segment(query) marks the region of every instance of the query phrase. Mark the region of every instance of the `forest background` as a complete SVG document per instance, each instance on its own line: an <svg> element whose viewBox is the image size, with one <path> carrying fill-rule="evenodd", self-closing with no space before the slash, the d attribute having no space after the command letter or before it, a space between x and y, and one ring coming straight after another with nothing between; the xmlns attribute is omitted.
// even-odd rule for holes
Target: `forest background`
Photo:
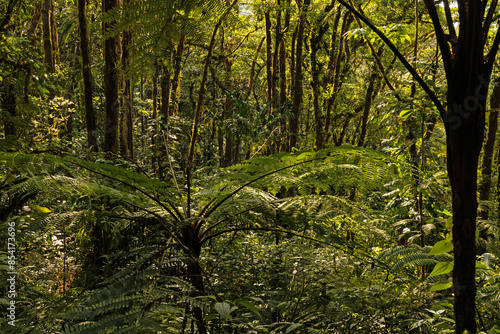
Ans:
<svg viewBox="0 0 500 334"><path fill-rule="evenodd" d="M486 15L480 22L482 47L492 48L486 63L491 69L483 147L472 175L479 188L470 190L475 229L458 231L473 242L472 266L457 261L457 195L448 178L453 143L452 126L438 101L449 101L451 82L445 45L456 60L464 26L470 1L447 2L383 0L361 1L307 0L242 1L204 0L171 1L0 0L0 143L0 252L2 273L16 272L15 282L1 279L2 298L1 327L5 333L392 333L500 333L500 200L498 122L500 91L496 53L498 46L498 1L478 1ZM462 272L473 273L472 302L461 308L454 279ZM458 112L465 129L477 116ZM436 29L436 20L447 26L447 35ZM379 30L362 23L365 14Z"/></svg>

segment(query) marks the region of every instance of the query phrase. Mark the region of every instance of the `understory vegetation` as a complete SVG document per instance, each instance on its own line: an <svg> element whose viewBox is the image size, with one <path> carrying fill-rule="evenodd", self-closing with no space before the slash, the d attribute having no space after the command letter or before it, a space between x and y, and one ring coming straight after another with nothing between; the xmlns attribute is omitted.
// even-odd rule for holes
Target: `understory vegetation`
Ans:
<svg viewBox="0 0 500 334"><path fill-rule="evenodd" d="M465 22L460 9L470 1L450 1L210 0L93 1L89 0L0 0L0 333L289 334L399 333L446 334L477 321L477 334L500 334L500 197L498 123L500 96L499 63L489 59L491 78L480 77L473 100L470 95L450 119L443 106L451 85L442 59L455 59L456 27ZM477 246L475 267L466 264L461 272L475 273L475 305L468 305L469 322L455 316L454 261L462 251L453 236L460 199L456 190L468 190L478 201L462 220L476 229L462 231ZM485 136L477 167L477 176L448 168L462 163L456 157L461 148L479 147L478 142L450 136L459 110L459 125L478 119ZM481 1L485 28L478 44L496 49L500 42L498 1ZM437 44L453 45L453 52L443 54L436 44L441 32L447 36ZM441 20L446 33L434 27L432 20ZM372 28L360 20L369 12ZM455 181L471 180L476 189ZM477 102L476 114L466 108Z"/></svg>
<svg viewBox="0 0 500 334"><path fill-rule="evenodd" d="M42 333L158 332L173 333L191 332L198 325L191 309L202 308L209 333L440 333L453 332L452 298L450 276L453 256L450 245L449 193L443 173L421 175L420 180L426 187L416 188L409 179L413 166L382 153L351 146L341 146L316 152L306 151L259 157L225 169L211 169L210 175L200 173L193 182L192 217L180 219L186 210L186 196L171 183L148 177L139 168L124 161L84 160L65 155L6 153L2 154L3 194L19 207L2 225L14 222L22 238L18 238L18 318L15 331ZM500 276L496 228L492 227L487 240L477 240L490 250L480 257L477 268L478 296L477 312L485 329L492 334L497 328ZM195 259L186 249L179 232L194 222L201 224L200 242L202 249L199 259L204 291L193 288L188 267ZM413 208L419 205L417 191L423 192L428 203L421 221Z"/></svg>

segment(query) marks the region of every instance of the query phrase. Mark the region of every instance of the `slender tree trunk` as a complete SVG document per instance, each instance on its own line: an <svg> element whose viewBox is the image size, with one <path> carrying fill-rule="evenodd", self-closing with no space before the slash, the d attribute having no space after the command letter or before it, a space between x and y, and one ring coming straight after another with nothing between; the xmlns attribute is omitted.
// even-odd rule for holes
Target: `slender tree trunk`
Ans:
<svg viewBox="0 0 500 334"><path fill-rule="evenodd" d="M286 135L287 131L287 127L286 114L288 108L287 89L287 80L286 67L287 57L284 34L288 32L290 24L290 0L286 0L287 8L285 13L285 17L283 29L283 34L280 39L279 48L279 61L280 103L281 118L280 123L280 151L287 151L287 144L286 139L288 136ZM280 0L278 3L281 4Z"/></svg>
<svg viewBox="0 0 500 334"><path fill-rule="evenodd" d="M191 218L191 181L192 169L194 165L195 150L198 137L198 127L203 117L204 99L210 64L212 59L212 55L215 45L218 30L222 24L224 19L234 6L238 0L233 0L228 6L226 10L219 19L214 28L212 34L206 58L205 59L203 74L198 93L198 98L195 110L193 116L193 123L187 161L186 172L187 194L187 206L186 210L187 218ZM193 285L200 293L204 293L204 285L199 262L199 258L201 250L201 245L199 236L199 232L202 224L201 222L196 222L185 227L183 233L184 244L188 246L189 253L193 255L192 266L187 268ZM194 314L198 327L199 334L207 334L206 325L202 310L198 307L195 307Z"/></svg>
<svg viewBox="0 0 500 334"><path fill-rule="evenodd" d="M44 61L50 73L54 72L55 65L53 56L52 35L51 12L52 4L52 0L45 0L43 4L42 11L43 40L44 57Z"/></svg>
<svg viewBox="0 0 500 334"><path fill-rule="evenodd" d="M124 75L123 83L122 100L121 106L122 108L120 124L120 147L122 155L132 158L134 157L133 144L133 129L132 116L133 94L132 80L129 74L125 73L130 63L130 53L129 48L132 43L132 29L129 28L122 33L122 52L121 56Z"/></svg>
<svg viewBox="0 0 500 334"><path fill-rule="evenodd" d="M248 99L252 91L254 83L255 73L255 69L260 52L264 41L265 41L265 37L264 36L259 44L255 53L252 63L248 80L247 88L245 93L244 100Z"/></svg>
<svg viewBox="0 0 500 334"><path fill-rule="evenodd" d="M95 135L96 127L96 123L95 114L93 106L93 99L92 78L90 56L89 36L86 12L86 0L78 0L78 9L80 40L82 63L82 72L84 91L85 118L87 133L87 143L88 147L91 152L98 152L98 146L97 139Z"/></svg>
<svg viewBox="0 0 500 334"><path fill-rule="evenodd" d="M298 8L299 6L300 15L296 41L296 60L294 81L293 90L293 98L292 115L290 121L290 140L289 149L296 147L298 138L299 128L300 109L301 109L303 91L302 82L302 73L303 51L304 30L307 23L307 19L306 15L310 4L310 0L304 0L302 4L302 0L297 0Z"/></svg>
<svg viewBox="0 0 500 334"><path fill-rule="evenodd" d="M339 36L338 47L336 47L337 43L337 29L334 29L330 45L331 49L330 57L330 61L328 65L328 70L330 77L328 84L332 87L330 96L327 99L325 109L326 109L324 125L324 131L325 141L326 143L331 135L330 129L332 114L336 100L342 84L341 78L346 74L349 68L348 64L349 60L347 56L344 56L344 49L348 47L345 42L346 37L345 36L353 19L351 13L346 13L344 16ZM334 22L334 27L338 26L342 10L338 7ZM343 59L346 64L342 70ZM332 52L336 49L336 53Z"/></svg>
<svg viewBox="0 0 500 334"><path fill-rule="evenodd" d="M51 0L50 17L50 24L52 45L54 69L60 66L60 57L59 42L57 28L53 7L53 1Z"/></svg>
<svg viewBox="0 0 500 334"><path fill-rule="evenodd" d="M118 82L118 70L116 67L118 60L118 52L119 36L112 36L105 39L104 44L104 59L105 63L104 84L105 108L105 126L104 151L107 152L117 154L118 152L118 126L119 117ZM103 0L102 6L103 14L110 11L118 6L118 0ZM113 26L113 22L107 22L103 24L103 29L105 33Z"/></svg>
<svg viewBox="0 0 500 334"><path fill-rule="evenodd" d="M270 13L267 9L265 13L264 12L266 27L266 64L267 86L267 104L271 112L271 106L273 98L273 64L272 45L271 24Z"/></svg>
<svg viewBox="0 0 500 334"><path fill-rule="evenodd" d="M225 158L224 165L225 167L233 165L233 144L234 134L230 126L225 132L226 137L225 142ZM224 71L225 75L224 82L224 89L228 91L232 91L232 82L231 78L232 66L232 61L228 56L224 56L223 63ZM233 113L234 103L231 97L226 93L223 106L224 110L223 113L225 117L222 119L231 119ZM221 51L223 54L229 51L225 43L225 32L222 26L220 29Z"/></svg>
<svg viewBox="0 0 500 334"><path fill-rule="evenodd" d="M42 12L42 2L38 2L35 11L31 20L29 29L28 30L28 38L33 46L36 42L36 31L38 27L41 18Z"/></svg>
<svg viewBox="0 0 500 334"><path fill-rule="evenodd" d="M153 99L151 125L152 129L151 136L151 147L152 145L151 157L153 173L156 175L158 171L157 165L158 155L158 149L157 145L158 135L158 74L159 70L157 65L156 73L153 77L153 84L152 101Z"/></svg>
<svg viewBox="0 0 500 334"><path fill-rule="evenodd" d="M173 53L169 53L169 58L168 65L163 67L163 74L161 78L161 109L162 121L165 125L167 121L170 114L169 110L170 108L171 91L172 83L172 75L171 66L173 58Z"/></svg>
<svg viewBox="0 0 500 334"><path fill-rule="evenodd" d="M311 81L313 100L313 104L315 124L315 145L318 150L324 148L323 131L324 126L323 123L323 118L320 102L321 89L320 84L322 75L320 67L321 66L318 60L318 55L324 35L330 26L328 20L325 20L328 15L333 8L333 3L331 3L325 7L322 14L314 25L315 27L311 33L310 44L311 52L310 50L311 68L312 76Z"/></svg>
<svg viewBox="0 0 500 334"><path fill-rule="evenodd" d="M181 94L182 67L182 59L185 47L186 35L182 35L179 40L174 58L174 75L172 85L172 92L173 96L172 103L173 108L168 110L170 116L178 115L179 110L179 106Z"/></svg>
<svg viewBox="0 0 500 334"><path fill-rule="evenodd" d="M373 99L377 93L376 88L378 76L376 65L373 66L371 75L370 75L363 108L363 113L361 118L360 131L360 135L358 139L357 146L362 147L365 143L366 136L367 132L369 115Z"/></svg>

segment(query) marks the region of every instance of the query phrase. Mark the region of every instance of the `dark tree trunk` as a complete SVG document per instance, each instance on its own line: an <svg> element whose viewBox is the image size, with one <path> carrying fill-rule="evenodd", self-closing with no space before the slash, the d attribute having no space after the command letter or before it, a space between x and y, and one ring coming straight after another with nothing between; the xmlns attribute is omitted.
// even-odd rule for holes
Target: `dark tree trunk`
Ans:
<svg viewBox="0 0 500 334"><path fill-rule="evenodd" d="M133 146L133 127L132 118L133 96L132 80L126 72L123 82L122 101L121 106L122 108L120 124L120 147L122 155L132 158L134 157ZM122 33L122 61L123 71L125 72L130 63L129 56L130 58L130 53L129 48L132 43L132 31L130 27Z"/></svg>
<svg viewBox="0 0 500 334"><path fill-rule="evenodd" d="M54 12L53 7L53 3L51 0L50 17L50 24L52 45L52 49L53 59L54 69L58 67L60 64L60 57L59 42L57 29Z"/></svg>
<svg viewBox="0 0 500 334"><path fill-rule="evenodd" d="M158 154L157 142L158 136L158 88L158 64L157 69L155 74L153 77L153 87L152 98L153 102L152 109L152 115L151 124L152 128L151 137L151 144L152 148L151 153L151 157L153 173L156 175L158 170L157 166Z"/></svg>
<svg viewBox="0 0 500 334"><path fill-rule="evenodd" d="M43 4L42 11L43 40L44 57L44 61L50 73L54 72L54 68L55 68L54 64L52 40L52 29L51 18L52 0L45 0Z"/></svg>
<svg viewBox="0 0 500 334"><path fill-rule="evenodd" d="M307 19L306 15L310 4L310 0L297 0L300 13L299 23L297 31L296 43L295 66L295 72L293 86L293 98L292 113L290 121L290 140L289 149L296 147L298 138L300 112L303 94L302 79L303 46L304 34Z"/></svg>
<svg viewBox="0 0 500 334"><path fill-rule="evenodd" d="M493 62L498 46L498 33L494 45L494 49L485 63L484 54L483 34L487 34L488 26L484 32L483 23L484 9L480 1L469 1L459 2L460 30L452 49L444 34L438 17L435 2L426 0L426 4L433 22L442 55L448 83L447 98L448 111L442 113L447 136L447 166L452 191L454 263L453 277L455 298L454 307L456 322L456 333L462 334L466 329L471 333L477 333L475 314L475 299L476 295L475 278L476 246L475 241L477 206L477 172L479 156L482 146L485 127L485 114L487 94Z"/></svg>
<svg viewBox="0 0 500 334"><path fill-rule="evenodd" d="M379 77L377 70L377 66L374 64L371 75L370 75L366 92L363 108L363 113L361 118L360 131L360 135L358 139L357 146L362 147L365 143L367 133L369 116L371 108L372 102L377 93L378 89L377 84ZM380 53L383 48L381 48Z"/></svg>
<svg viewBox="0 0 500 334"><path fill-rule="evenodd" d="M452 192L454 267L452 276L454 289L455 332L461 334L467 331L472 334L478 333L475 315L475 299L476 295L475 276L476 250L475 238L477 209L477 172L479 156L482 147L485 127L485 112L487 95L491 74L500 43L500 30L497 29L490 50L485 50L485 43L492 24L497 5L496 1L490 3L489 8L486 1L473 1L469 0L457 1L460 33L456 33L451 15L447 15L448 35L443 28L436 3L432 0L423 0L433 24L442 59L448 85L447 94L447 109L445 109L435 94L390 40L368 20L344 0L338 0L381 37L428 95L440 112L445 125L447 145L447 166ZM449 1L443 1L445 13L450 13Z"/></svg>
<svg viewBox="0 0 500 334"><path fill-rule="evenodd" d="M118 81L118 71L116 67L118 60L118 50L117 50L119 42L118 36L112 36L105 39L104 44L104 55L105 67L104 80L105 112L105 128L104 151L115 154L118 153L118 124L119 118ZM103 13L109 12L109 11L118 6L118 0L103 0L102 7ZM107 22L103 24L103 29L105 33L113 26L113 22Z"/></svg>
<svg viewBox="0 0 500 334"><path fill-rule="evenodd" d="M163 68L163 74L161 78L161 118L164 125L167 121L170 114L169 110L170 108L171 93L172 81L172 73L171 69L172 53L170 53L169 57L170 59L169 64Z"/></svg>
<svg viewBox="0 0 500 334"><path fill-rule="evenodd" d="M28 38L33 46L36 42L36 37L35 39L36 34L35 34L39 24L41 18L42 2L38 2L35 11L31 20L29 29L28 30L28 35L27 33Z"/></svg>
<svg viewBox="0 0 500 334"><path fill-rule="evenodd" d="M314 25L317 28L314 28L311 34L310 43L311 48L310 53L312 78L311 79L315 125L315 145L317 149L324 149L323 130L324 127L323 122L323 116L321 111L320 102L321 89L320 85L322 76L321 65L318 60L318 53L320 49L324 34L326 33L329 27L329 21L325 19L329 13L333 8L333 3L331 3L325 7L322 14Z"/></svg>
<svg viewBox="0 0 500 334"><path fill-rule="evenodd" d="M173 93L172 106L173 108L169 109L169 115L171 116L178 115L179 109L179 105L181 94L182 67L182 59L184 51L186 39L185 35L180 37L176 52L174 58L174 75L172 83L172 95Z"/></svg>
<svg viewBox="0 0 500 334"><path fill-rule="evenodd" d="M78 0L78 9L80 40L82 63L82 72L84 91L85 118L87 133L87 143L88 147L91 152L98 152L98 146L97 139L95 135L96 127L96 123L95 114L93 106L93 99L92 78L90 57L89 36L86 14L86 0Z"/></svg>
<svg viewBox="0 0 500 334"><path fill-rule="evenodd" d="M338 43L337 42L337 27L339 23L342 11L338 7L334 22L334 29L332 36L330 47L331 48L330 59L328 66L328 71L329 79L327 83L332 86L332 91L326 101L325 109L326 109L323 134L326 142L331 135L330 128L332 117L332 112L339 92L342 85L342 81L341 79L347 72L349 68L349 58L344 56L344 48L348 47L345 42L346 37L345 36L353 19L351 13L346 13L344 16L339 36L340 36ZM343 59L346 64L342 70Z"/></svg>
<svg viewBox="0 0 500 334"><path fill-rule="evenodd" d="M287 144L286 140L282 140L287 138L286 134L287 130L286 113L288 108L287 89L287 79L286 68L287 56L285 43L283 35L280 39L279 50L279 62L280 104L281 117L280 126L280 133L282 134L280 137L280 151L287 151ZM286 0L287 8L285 14L284 24L283 29L283 34L287 33L290 25L290 0ZM281 4L279 0L277 4Z"/></svg>

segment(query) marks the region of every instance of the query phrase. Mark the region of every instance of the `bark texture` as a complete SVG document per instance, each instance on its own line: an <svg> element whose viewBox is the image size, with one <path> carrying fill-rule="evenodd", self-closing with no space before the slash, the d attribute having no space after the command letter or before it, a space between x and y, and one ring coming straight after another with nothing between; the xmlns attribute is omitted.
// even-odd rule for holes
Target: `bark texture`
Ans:
<svg viewBox="0 0 500 334"><path fill-rule="evenodd" d="M111 36L106 38L104 44L104 53L105 69L104 78L105 112L105 128L104 151L115 154L118 153L118 131L119 111L118 88L118 71L116 67L118 60L118 52L117 48L119 43L118 36ZM118 0L103 0L102 7L104 13L106 13L118 6ZM103 23L103 29L105 33L109 31L113 24L112 22Z"/></svg>
<svg viewBox="0 0 500 334"><path fill-rule="evenodd" d="M90 54L89 36L86 12L86 0L78 0L78 12L80 36L80 45L82 61L82 73L84 89L85 116L87 135L87 143L88 147L91 152L98 152L98 146L97 139L95 135L96 127L96 123L95 114L93 106L93 97L92 80Z"/></svg>

